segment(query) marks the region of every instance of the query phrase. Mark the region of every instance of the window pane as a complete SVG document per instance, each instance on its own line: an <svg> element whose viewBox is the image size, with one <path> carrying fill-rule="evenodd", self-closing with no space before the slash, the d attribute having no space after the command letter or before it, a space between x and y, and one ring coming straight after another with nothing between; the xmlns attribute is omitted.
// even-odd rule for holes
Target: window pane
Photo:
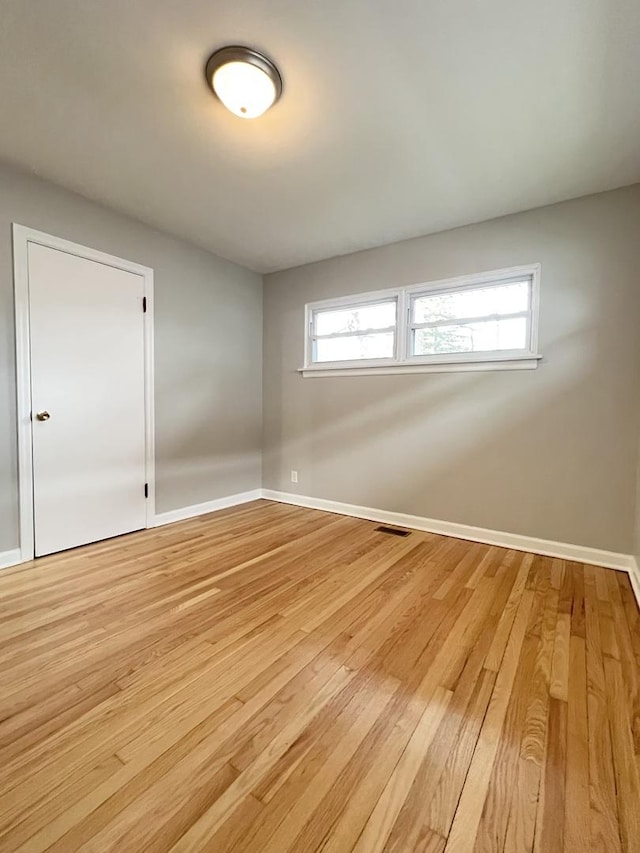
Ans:
<svg viewBox="0 0 640 853"><path fill-rule="evenodd" d="M316 343L316 362L322 362L352 360L394 358L394 332L386 332L367 335L357 335L334 338L318 339Z"/></svg>
<svg viewBox="0 0 640 853"><path fill-rule="evenodd" d="M525 281L446 293L442 293L416 298L413 302L413 323L426 323L450 319L483 317L489 315L511 314L528 311L528 307L530 280Z"/></svg>
<svg viewBox="0 0 640 853"><path fill-rule="evenodd" d="M315 322L315 334L323 335L393 327L396 322L396 299L390 301L368 304L340 309L314 312Z"/></svg>
<svg viewBox="0 0 640 853"><path fill-rule="evenodd" d="M527 348L527 321L525 317L505 320L495 320L419 329L414 331L413 352L414 356L454 353L511 350L523 350Z"/></svg>

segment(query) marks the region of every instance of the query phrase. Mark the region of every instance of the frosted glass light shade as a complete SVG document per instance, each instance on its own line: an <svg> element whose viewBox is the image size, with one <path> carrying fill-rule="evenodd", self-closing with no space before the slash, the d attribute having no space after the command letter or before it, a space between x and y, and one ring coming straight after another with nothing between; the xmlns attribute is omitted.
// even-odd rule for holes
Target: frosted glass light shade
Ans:
<svg viewBox="0 0 640 853"><path fill-rule="evenodd" d="M257 118L269 109L278 98L282 89L282 81L278 70L269 59L248 48L235 46L221 49L212 55L207 63L206 74L210 86L221 102L235 115L241 118Z"/></svg>
<svg viewBox="0 0 640 853"><path fill-rule="evenodd" d="M225 106L233 113L242 118L255 118L261 115L273 104L276 95L274 83L262 70L250 64L241 62L232 62L224 65L215 72L212 81L213 89Z"/></svg>

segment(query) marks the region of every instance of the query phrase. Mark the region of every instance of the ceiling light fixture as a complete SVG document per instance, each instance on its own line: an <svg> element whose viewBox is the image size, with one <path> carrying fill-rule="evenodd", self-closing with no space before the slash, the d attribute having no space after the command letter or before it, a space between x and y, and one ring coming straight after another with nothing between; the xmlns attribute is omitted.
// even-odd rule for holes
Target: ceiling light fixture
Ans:
<svg viewBox="0 0 640 853"><path fill-rule="evenodd" d="M227 46L215 52L207 62L205 72L208 84L219 99L232 113L241 118L257 118L269 109L280 97L282 90L282 78L275 64L265 56L247 47L239 46Z"/></svg>

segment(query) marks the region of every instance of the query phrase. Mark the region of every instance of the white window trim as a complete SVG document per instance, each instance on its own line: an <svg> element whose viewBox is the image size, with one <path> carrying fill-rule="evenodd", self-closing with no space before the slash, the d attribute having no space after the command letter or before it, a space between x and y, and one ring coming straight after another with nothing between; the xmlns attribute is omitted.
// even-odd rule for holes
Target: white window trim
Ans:
<svg viewBox="0 0 640 853"><path fill-rule="evenodd" d="M412 285L407 287L368 292L308 303L305 308L304 366L298 370L305 377L384 375L414 373L536 369L542 356L538 353L539 296L541 265L537 263ZM506 283L523 277L532 278L530 322L528 332L529 350L465 353L418 357L410 354L409 332L412 327L410 314L411 300L419 294L436 293L442 290L454 290L473 289L486 284ZM315 311L380 301L395 297L398 302L395 358L313 363L312 358L312 324Z"/></svg>

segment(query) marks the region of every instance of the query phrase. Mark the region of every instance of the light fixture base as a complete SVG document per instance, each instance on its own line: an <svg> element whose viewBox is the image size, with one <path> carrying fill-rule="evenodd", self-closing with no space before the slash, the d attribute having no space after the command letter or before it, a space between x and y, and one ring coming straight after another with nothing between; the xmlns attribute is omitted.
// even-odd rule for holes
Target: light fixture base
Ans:
<svg viewBox="0 0 640 853"><path fill-rule="evenodd" d="M255 66L267 75L272 82L275 90L274 104L279 100L283 89L283 83L281 75L277 67L268 57L249 47L238 45L231 45L219 49L210 56L205 67L205 76L209 87L219 100L219 96L213 85L214 73L223 66L234 62L245 63Z"/></svg>

